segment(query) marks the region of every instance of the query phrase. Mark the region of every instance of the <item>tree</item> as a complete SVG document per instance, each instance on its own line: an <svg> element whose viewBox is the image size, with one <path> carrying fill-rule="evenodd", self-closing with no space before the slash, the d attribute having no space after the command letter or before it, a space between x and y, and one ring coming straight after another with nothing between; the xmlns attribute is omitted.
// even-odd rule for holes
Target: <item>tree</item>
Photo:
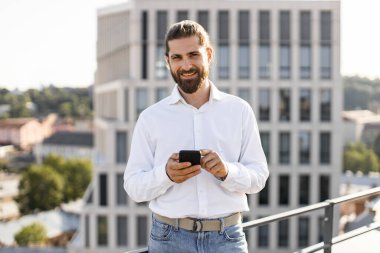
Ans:
<svg viewBox="0 0 380 253"><path fill-rule="evenodd" d="M16 233L15 238L16 241L19 246L28 246L32 244L34 245L38 244L42 244L46 241L47 237L47 233L46 229L42 224L38 223L33 223L29 225L24 227L20 230L20 231Z"/></svg>
<svg viewBox="0 0 380 253"><path fill-rule="evenodd" d="M344 170L348 170L354 172L360 171L367 175L371 171L378 171L379 165L379 161L374 151L366 146L365 144L361 143L354 143L349 145L345 148L343 158L343 162Z"/></svg>
<svg viewBox="0 0 380 253"><path fill-rule="evenodd" d="M20 210L23 214L29 213L37 209L40 210L48 210L56 207L62 202L63 198L63 192L64 182L62 177L60 174L50 167L45 165L33 165L23 173L22 176L19 187L19 195L17 199L19 204Z"/></svg>
<svg viewBox="0 0 380 253"><path fill-rule="evenodd" d="M380 159L380 134L378 135L377 136L373 144L373 148L379 159Z"/></svg>
<svg viewBox="0 0 380 253"><path fill-rule="evenodd" d="M92 175L92 164L90 160L82 159L68 159L66 160L61 156L54 154L50 154L44 159L43 164L52 168L57 172L63 177L64 184L63 191L63 201L66 202L80 198L84 193L88 185L91 181Z"/></svg>
<svg viewBox="0 0 380 253"><path fill-rule="evenodd" d="M82 197L88 185L91 181L92 173L92 165L89 160L79 159L72 159L66 161L64 165L63 174L65 184L64 185L64 189L63 193L64 197L64 201L67 202L71 200L75 200Z"/></svg>

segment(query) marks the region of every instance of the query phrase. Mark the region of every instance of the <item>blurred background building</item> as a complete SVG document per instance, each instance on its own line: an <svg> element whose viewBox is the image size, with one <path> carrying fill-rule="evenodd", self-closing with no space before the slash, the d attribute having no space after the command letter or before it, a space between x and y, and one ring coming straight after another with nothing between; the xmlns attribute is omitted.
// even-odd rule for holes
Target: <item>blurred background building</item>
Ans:
<svg viewBox="0 0 380 253"><path fill-rule="evenodd" d="M146 246L148 238L151 215L146 203L137 204L128 198L123 188L123 174L128 157L130 143L135 122L143 109L170 94L174 84L164 62L164 36L169 25L179 20L192 19L203 25L209 33L216 53L211 69L211 78L219 89L241 97L251 104L259 124L262 144L267 157L271 174L267 185L262 192L248 196L251 211L244 214L244 220L251 220L339 196L342 143L342 86L340 72L340 1L286 1L237 1L221 0L195 1L173 0L130 0L123 4L112 6L98 10L97 67L94 91L96 158L92 183L86 194L79 232L70 246L69 252L120 252ZM322 213L316 212L309 215L293 218L246 231L250 252L289 252L322 241Z"/></svg>

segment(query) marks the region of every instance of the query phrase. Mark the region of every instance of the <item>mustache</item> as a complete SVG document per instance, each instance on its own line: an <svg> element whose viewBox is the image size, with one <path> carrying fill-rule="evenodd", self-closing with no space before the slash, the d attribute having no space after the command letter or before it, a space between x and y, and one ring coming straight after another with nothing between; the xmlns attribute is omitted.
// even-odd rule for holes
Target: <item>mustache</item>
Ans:
<svg viewBox="0 0 380 253"><path fill-rule="evenodd" d="M184 70L178 71L179 76L180 75L184 74L188 74L196 72L198 72L198 69L194 68L190 68L189 70Z"/></svg>

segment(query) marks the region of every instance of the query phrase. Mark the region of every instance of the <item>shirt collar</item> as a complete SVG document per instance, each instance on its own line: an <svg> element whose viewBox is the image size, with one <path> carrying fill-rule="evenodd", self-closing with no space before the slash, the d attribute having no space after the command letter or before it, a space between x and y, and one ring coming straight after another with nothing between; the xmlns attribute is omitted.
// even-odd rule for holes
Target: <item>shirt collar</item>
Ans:
<svg viewBox="0 0 380 253"><path fill-rule="evenodd" d="M178 84L176 84L172 91L171 95L169 97L168 104L175 104L179 102L180 101L184 103L186 103L186 102L180 93L178 89ZM209 80L209 81L211 88L209 102L211 102L214 100L218 101L222 99L223 97L223 96L222 92L218 90L216 86Z"/></svg>

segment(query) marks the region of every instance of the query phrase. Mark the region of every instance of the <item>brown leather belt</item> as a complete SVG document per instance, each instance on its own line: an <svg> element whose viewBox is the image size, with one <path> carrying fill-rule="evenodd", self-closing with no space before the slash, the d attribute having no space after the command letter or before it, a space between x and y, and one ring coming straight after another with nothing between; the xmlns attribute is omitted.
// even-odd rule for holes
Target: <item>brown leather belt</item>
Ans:
<svg viewBox="0 0 380 253"><path fill-rule="evenodd" d="M195 232L205 232L218 231L222 230L222 219L223 221L223 227L227 227L242 223L241 222L241 215L239 212L229 216L221 218L215 219L207 219L185 218L180 218L178 219L170 218L154 213L153 217L159 221L172 226L177 226L177 219L178 221L178 227L187 230Z"/></svg>

